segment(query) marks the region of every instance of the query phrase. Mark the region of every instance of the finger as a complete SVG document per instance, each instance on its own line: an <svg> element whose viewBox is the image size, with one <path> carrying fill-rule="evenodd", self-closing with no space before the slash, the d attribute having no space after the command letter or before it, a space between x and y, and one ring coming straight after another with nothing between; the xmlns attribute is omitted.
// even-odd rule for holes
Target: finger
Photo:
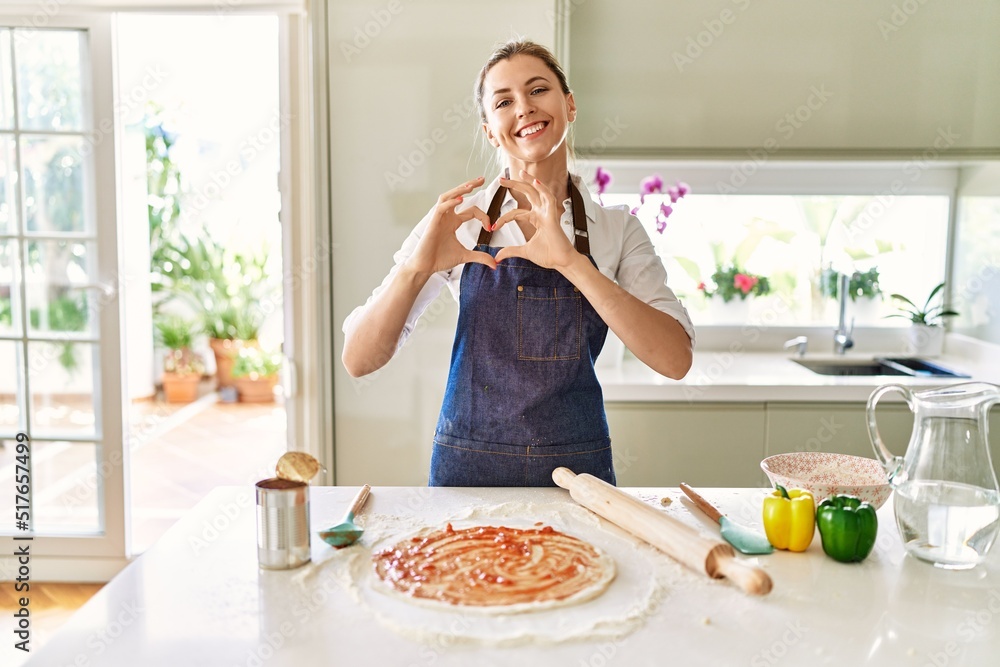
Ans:
<svg viewBox="0 0 1000 667"><path fill-rule="evenodd" d="M505 259L514 257L527 258L525 252L525 246L521 245L516 246L507 246L498 251L496 258L496 262L498 263Z"/></svg>
<svg viewBox="0 0 1000 667"><path fill-rule="evenodd" d="M531 212L523 209L514 209L500 216L489 230L490 231L496 231L509 222L514 221L525 222L535 227Z"/></svg>
<svg viewBox="0 0 1000 667"><path fill-rule="evenodd" d="M474 218L480 221L483 228L487 231L491 231L491 224L488 215L476 206L471 206L456 213L459 223L460 224Z"/></svg>
<svg viewBox="0 0 1000 667"><path fill-rule="evenodd" d="M463 257L463 261L467 263L470 262L479 263L488 266L492 269L497 269L497 264L493 257L488 253L477 251L468 251Z"/></svg>
<svg viewBox="0 0 1000 667"><path fill-rule="evenodd" d="M462 195L443 200L440 200L437 206L439 212L444 211L453 211L463 200Z"/></svg>
<svg viewBox="0 0 1000 667"><path fill-rule="evenodd" d="M525 194L532 206L537 206L540 201L538 190L534 187L533 183L539 183L523 170L521 172L528 181L508 179L501 177L500 181L501 185Z"/></svg>
<svg viewBox="0 0 1000 667"><path fill-rule="evenodd" d="M467 194L483 184L485 178L481 176L464 183L440 195L438 201L440 203L458 196Z"/></svg>
<svg viewBox="0 0 1000 667"><path fill-rule="evenodd" d="M547 203L551 203L555 199L553 194L546 184L533 177L526 171L522 169L521 174L524 179L530 181L532 187L533 187L537 190L539 199L544 201Z"/></svg>

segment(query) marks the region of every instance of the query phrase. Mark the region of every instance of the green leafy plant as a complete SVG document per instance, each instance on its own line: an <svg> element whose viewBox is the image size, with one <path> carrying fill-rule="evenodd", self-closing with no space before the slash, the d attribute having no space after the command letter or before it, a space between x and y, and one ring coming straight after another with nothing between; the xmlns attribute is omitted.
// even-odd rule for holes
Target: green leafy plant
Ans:
<svg viewBox="0 0 1000 667"><path fill-rule="evenodd" d="M880 275L877 267L873 267L867 271L863 272L855 271L850 277L848 291L848 295L852 301L862 298L875 298L882 294L879 282ZM823 270L823 292L834 299L839 298L838 290L840 273L830 268Z"/></svg>
<svg viewBox="0 0 1000 667"><path fill-rule="evenodd" d="M191 350L197 325L192 321L177 315L170 315L158 314L153 321L158 342L168 349L164 362L164 371L169 373L202 375L206 370L201 356Z"/></svg>
<svg viewBox="0 0 1000 667"><path fill-rule="evenodd" d="M768 278L747 272L734 263L726 266L718 266L710 279L711 285L704 282L698 284L698 289L704 292L706 297L711 298L718 296L727 303L735 299L745 300L749 296L762 296L768 294L771 290Z"/></svg>
<svg viewBox="0 0 1000 667"><path fill-rule="evenodd" d="M906 297L895 292L889 297L903 303L897 304L897 308L900 312L886 316L887 318L896 317L907 319L914 324L932 326L937 326L942 323L944 318L960 315L956 311L945 308L943 303L932 307L931 303L944 287L945 281L933 288L922 307L917 307L915 303Z"/></svg>
<svg viewBox="0 0 1000 667"><path fill-rule="evenodd" d="M257 347L245 347L240 350L233 367L232 376L236 378L246 377L252 379L266 378L274 376L281 370L284 358L280 352L267 352Z"/></svg>

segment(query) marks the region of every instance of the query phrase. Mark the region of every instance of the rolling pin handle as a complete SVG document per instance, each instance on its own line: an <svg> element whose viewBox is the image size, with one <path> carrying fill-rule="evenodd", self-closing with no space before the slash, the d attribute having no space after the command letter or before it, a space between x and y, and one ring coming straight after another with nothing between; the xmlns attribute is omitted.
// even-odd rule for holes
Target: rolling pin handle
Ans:
<svg viewBox="0 0 1000 667"><path fill-rule="evenodd" d="M730 555L716 558L714 575L725 577L734 583L747 593L754 595L766 595L772 590L772 581L769 575L759 568L750 566Z"/></svg>
<svg viewBox="0 0 1000 667"><path fill-rule="evenodd" d="M563 467L557 467L552 472L552 478L556 485L565 489L570 489L575 478L577 475L567 468Z"/></svg>

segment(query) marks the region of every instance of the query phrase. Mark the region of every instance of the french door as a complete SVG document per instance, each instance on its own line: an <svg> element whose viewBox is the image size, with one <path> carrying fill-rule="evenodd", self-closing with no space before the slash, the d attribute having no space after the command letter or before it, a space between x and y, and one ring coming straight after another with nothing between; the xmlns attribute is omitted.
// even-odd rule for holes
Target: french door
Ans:
<svg viewBox="0 0 1000 667"><path fill-rule="evenodd" d="M5 16L0 9L0 554L0 580L14 578L14 548L30 544L33 579L105 580L125 564L126 461L122 361L119 262L116 183L116 121L113 101L112 16L108 14L76 18L60 16ZM18 447L18 438L31 444Z"/></svg>

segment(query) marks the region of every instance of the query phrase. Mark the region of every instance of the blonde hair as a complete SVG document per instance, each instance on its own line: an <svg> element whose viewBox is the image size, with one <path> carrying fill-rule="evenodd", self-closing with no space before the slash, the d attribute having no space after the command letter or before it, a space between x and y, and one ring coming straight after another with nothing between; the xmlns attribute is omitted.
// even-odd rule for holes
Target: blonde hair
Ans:
<svg viewBox="0 0 1000 667"><path fill-rule="evenodd" d="M489 71L500 62L521 55L535 57L542 61L556 77L563 94L567 94L571 92L565 72L552 52L546 47L530 40L520 38L510 40L496 48L490 56L478 74L475 85L474 98L482 123L487 123L485 108L483 101L485 78ZM574 156L572 145L572 136L570 133L566 142L568 156L571 161ZM484 148L490 148L489 144L483 138L483 134L479 132ZM495 154L497 166L502 168L501 159Z"/></svg>

